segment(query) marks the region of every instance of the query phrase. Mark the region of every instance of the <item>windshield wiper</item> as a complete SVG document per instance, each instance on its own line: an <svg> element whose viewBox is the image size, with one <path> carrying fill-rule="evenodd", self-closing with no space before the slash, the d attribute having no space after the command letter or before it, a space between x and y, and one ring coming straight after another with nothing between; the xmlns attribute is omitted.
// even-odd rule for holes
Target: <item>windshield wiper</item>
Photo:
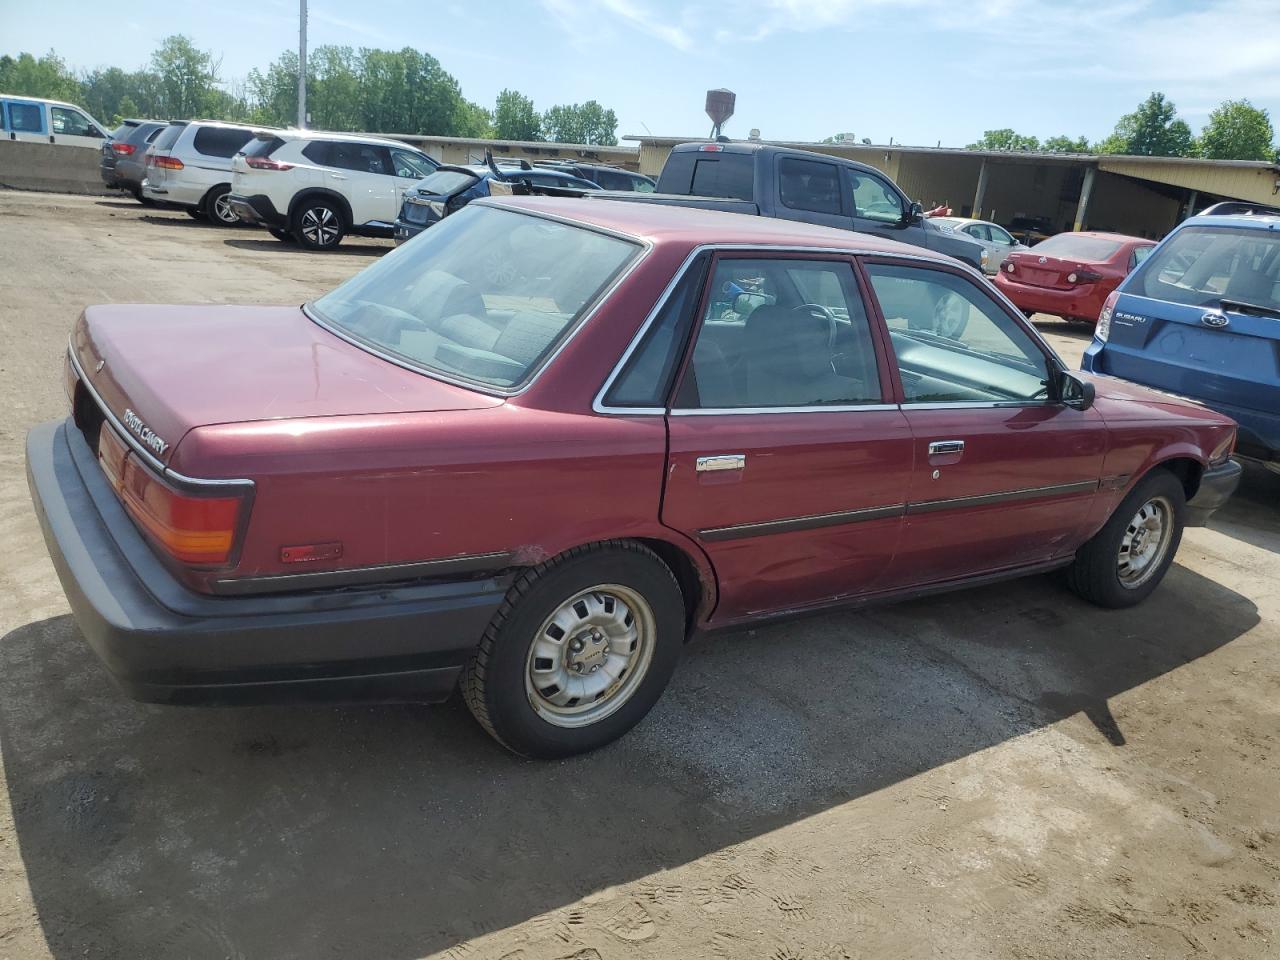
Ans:
<svg viewBox="0 0 1280 960"><path fill-rule="evenodd" d="M1223 298L1219 302L1222 307L1238 313L1280 318L1280 308L1275 308L1263 305Z"/></svg>

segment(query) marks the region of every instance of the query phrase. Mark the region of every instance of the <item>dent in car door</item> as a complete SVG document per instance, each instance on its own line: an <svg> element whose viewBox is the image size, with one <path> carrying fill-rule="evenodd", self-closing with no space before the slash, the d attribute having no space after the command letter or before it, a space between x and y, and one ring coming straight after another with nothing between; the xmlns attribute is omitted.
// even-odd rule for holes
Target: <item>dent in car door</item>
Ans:
<svg viewBox="0 0 1280 960"><path fill-rule="evenodd" d="M669 451L661 520L699 542L716 569L720 600L713 620L724 623L755 613L792 609L870 592L881 584L898 542L906 487L911 476L913 441L904 415L886 399L882 386L885 359L875 344L850 261L772 255L719 257L713 269L701 323L668 419Z"/></svg>
<svg viewBox="0 0 1280 960"><path fill-rule="evenodd" d="M903 585L929 583L1063 557L1075 551L1085 536L1107 445L1106 426L1096 410L1080 411L1050 400L1048 384L1055 370L1035 336L966 275L943 268L869 261L865 268L885 322L903 392L902 409L911 429L916 457L901 546L894 563L893 578Z"/></svg>

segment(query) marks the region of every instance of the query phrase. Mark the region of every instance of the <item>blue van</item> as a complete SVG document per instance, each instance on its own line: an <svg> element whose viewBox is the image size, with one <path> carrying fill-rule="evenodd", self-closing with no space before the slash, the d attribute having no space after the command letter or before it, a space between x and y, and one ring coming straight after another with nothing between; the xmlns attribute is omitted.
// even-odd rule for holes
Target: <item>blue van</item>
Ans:
<svg viewBox="0 0 1280 960"><path fill-rule="evenodd" d="M1084 354L1082 370L1113 376L1188 398L1235 419L1239 425L1237 456L1261 462L1280 473L1280 209L1239 202L1219 203L1179 225L1104 303L1093 341Z"/></svg>

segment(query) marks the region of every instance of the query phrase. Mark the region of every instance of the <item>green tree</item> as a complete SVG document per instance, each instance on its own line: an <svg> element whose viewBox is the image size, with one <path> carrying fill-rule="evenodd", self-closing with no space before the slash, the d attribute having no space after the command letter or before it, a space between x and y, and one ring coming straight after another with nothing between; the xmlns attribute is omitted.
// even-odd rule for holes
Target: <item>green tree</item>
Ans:
<svg viewBox="0 0 1280 960"><path fill-rule="evenodd" d="M253 105L251 116L255 122L270 126L286 126L296 123L297 112L298 60L297 52L287 51L270 64L264 73L256 68L250 71L246 80L249 97Z"/></svg>
<svg viewBox="0 0 1280 960"><path fill-rule="evenodd" d="M28 53L20 53L16 58L6 55L0 58L0 91L10 94L76 102L80 100L82 92L81 84L68 70L63 60L52 51L38 58Z"/></svg>
<svg viewBox="0 0 1280 960"><path fill-rule="evenodd" d="M461 98L455 116L453 131L455 135L463 137L493 139L496 135L493 114L479 105Z"/></svg>
<svg viewBox="0 0 1280 960"><path fill-rule="evenodd" d="M615 113L602 107L597 101L591 100L582 104L562 105L554 106L543 115L542 122L543 132L547 139L555 142L600 145L617 145L617 121Z"/></svg>
<svg viewBox="0 0 1280 960"><path fill-rule="evenodd" d="M1257 160L1268 161L1275 157L1276 149L1273 145L1275 131L1266 110L1254 107L1247 99L1233 101L1225 101L1210 114L1208 123L1202 131L1197 144L1199 155L1211 159Z"/></svg>
<svg viewBox="0 0 1280 960"><path fill-rule="evenodd" d="M1153 92L1134 112L1121 117L1113 133L1099 145L1099 153L1144 156L1191 156L1194 150L1194 139L1188 125L1176 116L1176 106L1161 93Z"/></svg>
<svg viewBox="0 0 1280 960"><path fill-rule="evenodd" d="M390 133L415 133L427 135L451 135L454 131L461 95L459 86L434 57L408 47L397 52L363 48L360 52L362 82L361 93L363 130Z"/></svg>
<svg viewBox="0 0 1280 960"><path fill-rule="evenodd" d="M361 59L351 47L327 45L316 48L308 58L308 83L307 104L312 126L318 129L341 131L357 131L362 129L361 98ZM292 72L295 88L293 99L296 105L296 56Z"/></svg>
<svg viewBox="0 0 1280 960"><path fill-rule="evenodd" d="M504 89L497 95L493 117L494 136L499 139L522 141L537 141L542 140L541 120L531 99L512 89Z"/></svg>
<svg viewBox="0 0 1280 960"><path fill-rule="evenodd" d="M1041 148L1037 137L1019 134L1010 128L1001 129L984 131L983 137L978 141L967 146L971 150L1008 151L1036 151Z"/></svg>
<svg viewBox="0 0 1280 960"><path fill-rule="evenodd" d="M1091 152L1091 145L1087 137L1072 138L1064 135L1058 135L1046 139L1041 145L1041 149L1046 152L1063 153L1087 153Z"/></svg>
<svg viewBox="0 0 1280 960"><path fill-rule="evenodd" d="M213 111L223 104L215 87L219 65L211 53L197 49L191 39L182 35L174 35L166 38L151 55L151 66L158 79L160 101L158 105L167 119L191 119Z"/></svg>

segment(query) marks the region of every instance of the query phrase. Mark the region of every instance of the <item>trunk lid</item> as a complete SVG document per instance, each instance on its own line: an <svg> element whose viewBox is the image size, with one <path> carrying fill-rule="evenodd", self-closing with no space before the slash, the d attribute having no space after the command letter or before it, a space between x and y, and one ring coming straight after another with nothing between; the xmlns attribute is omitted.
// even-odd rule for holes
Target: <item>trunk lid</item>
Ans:
<svg viewBox="0 0 1280 960"><path fill-rule="evenodd" d="M166 464L184 434L201 425L295 418L477 409L500 405L500 399L452 385L395 365L351 344L313 323L298 307L113 305L88 307L73 331L71 349L84 376L114 417Z"/></svg>
<svg viewBox="0 0 1280 960"><path fill-rule="evenodd" d="M1057 290L1071 290L1089 281L1071 282L1068 278L1071 274L1086 271L1099 273L1104 261L1063 258L1040 254L1036 249L1009 253L1005 261L1005 271L1011 278L1025 285Z"/></svg>

